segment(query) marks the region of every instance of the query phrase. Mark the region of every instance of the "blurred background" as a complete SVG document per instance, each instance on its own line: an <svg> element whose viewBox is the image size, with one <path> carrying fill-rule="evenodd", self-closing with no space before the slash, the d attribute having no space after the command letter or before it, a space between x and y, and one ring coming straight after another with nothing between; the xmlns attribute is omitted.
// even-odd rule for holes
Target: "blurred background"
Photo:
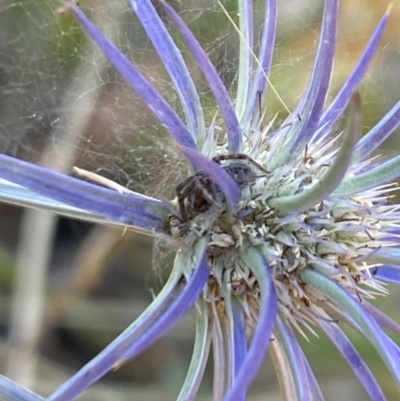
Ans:
<svg viewBox="0 0 400 401"><path fill-rule="evenodd" d="M186 175L185 161L171 147L167 135L137 96L92 44L71 16L56 12L62 3L55 0L0 0L0 151L67 173L75 166L101 174L133 190L161 198L173 197L176 184ZM45 396L49 394L94 356L132 322L146 307L160 288L169 270L173 252L171 244L133 233L123 233L119 230L0 204L0 372ZM117 371L110 374L79 399L86 400L174 400L188 368L194 336L194 318L188 315L181 324L151 349ZM293 110L308 82L318 42L323 0L279 0L278 34L271 81L288 107ZM175 107L179 107L165 71L126 0L83 0L79 3L85 11L146 74ZM360 88L364 107L364 133L376 123L400 98L400 4L394 2L390 22L376 57ZM239 42L237 34L216 0L171 0L204 46L234 95ZM338 44L331 94L335 95L354 66L376 25L391 2L384 0L342 0ZM304 349L321 384L327 400L347 399L364 401L366 394L345 362L326 338L310 336L309 342L303 341ZM390 400L398 400L398 393L378 356L362 338L350 331L350 336L379 379ZM250 400L281 400L272 364L267 360L251 391ZM197 83L209 124L214 117L215 103L202 76L178 35L174 33ZM391 297L375 302L399 323L400 292L390 287ZM277 123L285 118L285 109L270 90L267 105L267 117L278 115ZM209 366L198 400L210 400L213 366ZM398 153L398 136L393 135L391 140L383 145L382 153ZM256 1L256 33L261 31L264 0ZM236 21L236 1L221 2ZM160 16L169 23L159 7Z"/></svg>

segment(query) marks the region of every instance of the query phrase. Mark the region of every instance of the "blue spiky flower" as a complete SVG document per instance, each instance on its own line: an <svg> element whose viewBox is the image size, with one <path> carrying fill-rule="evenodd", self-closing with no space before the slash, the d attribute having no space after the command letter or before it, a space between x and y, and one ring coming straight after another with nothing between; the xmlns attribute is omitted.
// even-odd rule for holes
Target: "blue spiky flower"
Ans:
<svg viewBox="0 0 400 401"><path fill-rule="evenodd" d="M400 123L400 102L361 139L361 102L356 92L381 39L390 12L383 16L358 63L331 104L325 104L331 78L336 42L339 0L326 0L319 45L313 70L307 89L298 106L280 127L265 122L267 117L259 111L268 87L277 22L277 0L266 0L264 21L259 54L255 55L252 0L239 0L240 58L236 94L233 100L207 55L181 18L166 1L160 2L175 25L204 75L217 102L224 123L222 131L206 125L202 105L195 85L179 50L149 0L130 0L133 9L157 51L170 77L181 103L184 119L179 116L139 69L91 22L75 3L66 4L113 65L141 97L171 135L176 147L187 159L193 172L176 189L176 198L166 202L128 191L104 180L102 186L57 173L4 155L0 156L0 176L20 186L3 183L1 196L5 201L54 211L82 218L164 236L177 244L179 248L171 274L163 289L144 313L112 343L49 397L48 401L72 401L112 369L136 356L163 336L194 306L197 316L196 337L191 363L178 400L194 400L200 385L211 348L214 355L214 400L245 400L247 390L269 350L286 401L323 400L321 390L295 335L312 336L315 328L322 329L343 355L373 400L385 400L385 396L366 364L338 324L345 323L361 333L375 348L400 387L400 350L381 327L398 330L398 325L368 302L378 294L386 294L385 281L400 282L399 207L389 200L397 186L392 181L400 175L400 155L390 159L378 158L372 154ZM13 399L32 400L36 397L3 378L2 392ZM343 130L337 128L341 118L344 122Z"/></svg>

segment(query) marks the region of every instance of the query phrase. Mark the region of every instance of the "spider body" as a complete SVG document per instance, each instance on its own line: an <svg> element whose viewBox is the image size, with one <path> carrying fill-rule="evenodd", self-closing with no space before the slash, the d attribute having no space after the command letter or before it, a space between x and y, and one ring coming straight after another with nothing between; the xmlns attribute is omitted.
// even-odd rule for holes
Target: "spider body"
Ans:
<svg viewBox="0 0 400 401"><path fill-rule="evenodd" d="M181 215L181 222L184 223L190 220L196 215L206 212L213 207L222 207L226 201L225 196L220 188L211 178L206 172L199 171L179 184L176 188L179 207ZM233 155L222 155L214 157L213 160L219 164L223 161L231 161L221 166L234 180L238 185L241 191L254 182L257 177L252 169L244 160L266 173L268 172L250 157L244 154L235 154Z"/></svg>

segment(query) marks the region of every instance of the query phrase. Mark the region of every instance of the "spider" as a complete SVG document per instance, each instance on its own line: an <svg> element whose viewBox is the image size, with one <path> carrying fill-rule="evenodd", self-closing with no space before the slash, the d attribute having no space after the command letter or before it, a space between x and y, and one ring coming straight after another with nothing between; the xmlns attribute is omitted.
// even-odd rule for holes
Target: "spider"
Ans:
<svg viewBox="0 0 400 401"><path fill-rule="evenodd" d="M185 180L176 187L179 208L180 210L182 223L188 222L194 215L203 213L207 211L213 206L221 206L226 200L225 196L218 185L211 178L206 172L199 171ZM245 188L257 178L252 168L247 164L243 162L243 160L251 164L268 175L268 171L246 154L231 154L227 155L220 155L213 158L213 161L219 164L224 161L233 161L221 167L235 180L241 190Z"/></svg>

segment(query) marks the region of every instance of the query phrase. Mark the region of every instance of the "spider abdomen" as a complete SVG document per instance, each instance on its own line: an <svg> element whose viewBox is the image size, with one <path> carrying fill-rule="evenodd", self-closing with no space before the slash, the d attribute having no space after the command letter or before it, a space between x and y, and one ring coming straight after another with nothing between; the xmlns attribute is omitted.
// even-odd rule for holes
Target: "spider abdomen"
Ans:
<svg viewBox="0 0 400 401"><path fill-rule="evenodd" d="M178 201L182 217L182 223L190 220L196 215L207 212L211 207L222 208L226 201L225 196L218 184L217 185L207 173L200 171L187 179L177 186L177 191ZM256 177L252 168L245 163L241 162L231 162L221 166L234 180L242 191L245 188L254 181Z"/></svg>

